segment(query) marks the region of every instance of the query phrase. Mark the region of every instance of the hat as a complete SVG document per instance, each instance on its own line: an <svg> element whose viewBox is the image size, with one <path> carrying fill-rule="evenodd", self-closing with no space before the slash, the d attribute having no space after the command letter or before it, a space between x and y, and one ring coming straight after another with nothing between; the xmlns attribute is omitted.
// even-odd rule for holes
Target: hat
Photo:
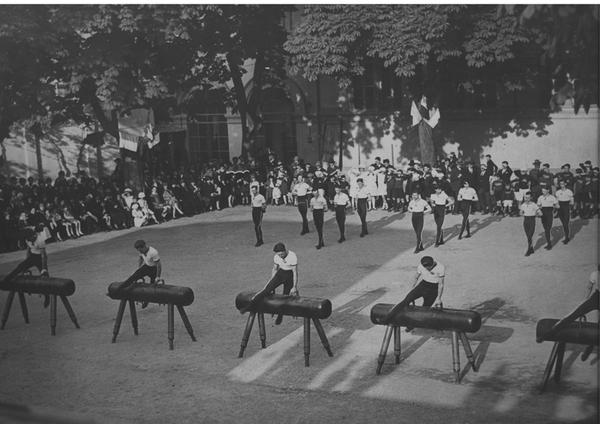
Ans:
<svg viewBox="0 0 600 424"><path fill-rule="evenodd" d="M569 167L570 169L570 164L568 163L565 164L560 167L562 168Z"/></svg>
<svg viewBox="0 0 600 424"><path fill-rule="evenodd" d="M273 251L276 252L285 252L286 250L285 246L283 243L279 242L274 246Z"/></svg>
<svg viewBox="0 0 600 424"><path fill-rule="evenodd" d="M541 164L540 160L539 159L535 159L533 163L534 164Z"/></svg>
<svg viewBox="0 0 600 424"><path fill-rule="evenodd" d="M124 191L125 192L130 192L131 194L132 190L133 189L128 188L125 188Z"/></svg>
<svg viewBox="0 0 600 424"><path fill-rule="evenodd" d="M144 192L140 192L138 195L139 200L140 199L145 198L145 194Z"/></svg>
<svg viewBox="0 0 600 424"><path fill-rule="evenodd" d="M589 160L587 160L583 163L586 165L590 165L591 167L591 161Z"/></svg>
<svg viewBox="0 0 600 424"><path fill-rule="evenodd" d="M550 164L549 163L545 163L541 166L548 168L550 167Z"/></svg>

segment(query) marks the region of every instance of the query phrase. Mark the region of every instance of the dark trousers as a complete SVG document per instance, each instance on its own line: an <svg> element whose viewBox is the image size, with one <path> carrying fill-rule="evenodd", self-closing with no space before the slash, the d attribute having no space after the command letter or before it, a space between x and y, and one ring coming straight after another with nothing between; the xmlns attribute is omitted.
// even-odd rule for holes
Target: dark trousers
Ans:
<svg viewBox="0 0 600 424"><path fill-rule="evenodd" d="M262 228L261 227L262 223L263 211L262 207L253 207L252 210L252 216L257 242L263 242Z"/></svg>
<svg viewBox="0 0 600 424"><path fill-rule="evenodd" d="M298 204L298 210L301 215L302 219L302 233L308 233L309 231L307 216L308 207L307 204L307 200L306 196L298 196L297 200Z"/></svg>
<svg viewBox="0 0 600 424"><path fill-rule="evenodd" d="M318 235L318 236L319 242L318 240L319 245L323 245L323 232L324 214L324 210L322 209L313 209L313 218L314 222Z"/></svg>
<svg viewBox="0 0 600 424"><path fill-rule="evenodd" d="M416 235L417 243L417 247L421 247L422 245L422 232L424 224L424 216L423 212L413 212L412 215L412 225Z"/></svg>
<svg viewBox="0 0 600 424"><path fill-rule="evenodd" d="M341 205L336 205L335 208L335 215L340 234L340 238L343 239L345 238L345 223L346 219L345 206Z"/></svg>
<svg viewBox="0 0 600 424"><path fill-rule="evenodd" d="M438 292L438 283L431 283L421 280L406 296L405 298L391 309L386 318L386 322L398 312L403 309L408 305L418 299L423 297L423 307L429 307L435 302Z"/></svg>
<svg viewBox="0 0 600 424"><path fill-rule="evenodd" d="M462 216L463 217L462 222L460 233L461 237L466 228L466 230L467 234L470 235L470 229L469 216L471 209L472 205L472 201L470 200L464 200L464 198L461 202Z"/></svg>
<svg viewBox="0 0 600 424"><path fill-rule="evenodd" d="M580 304L577 308L557 322L552 329L550 333L554 333L574 321L578 318L594 310L600 309L600 300L599 291L595 290L587 299Z"/></svg>
<svg viewBox="0 0 600 424"><path fill-rule="evenodd" d="M357 198L357 210L359 217L361 221L362 228L361 229L361 235L365 235L368 234L367 227L366 217L367 213L367 200L366 198L362 199L361 198Z"/></svg>
<svg viewBox="0 0 600 424"><path fill-rule="evenodd" d="M157 275L157 266L149 266L144 264L136 270L128 279L123 282L119 288L119 290L123 290L128 288L134 283L140 279L147 276L149 277L152 283L154 283Z"/></svg>
<svg viewBox="0 0 600 424"><path fill-rule="evenodd" d="M551 232L553 220L553 215L554 207L542 207L542 215L541 219L545 233L546 240L548 245L551 245Z"/></svg>
<svg viewBox="0 0 600 424"><path fill-rule="evenodd" d="M27 258L17 265L17 267L10 272L2 281L0 285L8 283L14 279L17 276L35 266L40 272L42 269L42 255L38 254L30 254Z"/></svg>
<svg viewBox="0 0 600 424"><path fill-rule="evenodd" d="M494 209L493 208L491 200L491 196L489 190L490 189L481 189L478 191L479 203L479 208L481 212L490 212Z"/></svg>
<svg viewBox="0 0 600 424"><path fill-rule="evenodd" d="M253 308L255 304L261 301L265 297L273 294L276 288L283 284L283 294L288 295L293 287L293 272L290 270L283 270L279 269L263 289L254 295L246 309L249 310ZM278 315L275 323L281 323L282 319L282 315Z"/></svg>
<svg viewBox="0 0 600 424"><path fill-rule="evenodd" d="M570 235L569 229L570 211L570 202L566 201L560 201L559 204L559 210L558 212L559 218L562 224L565 237L568 239Z"/></svg>
<svg viewBox="0 0 600 424"><path fill-rule="evenodd" d="M527 239L528 243L528 247L531 248L533 243L532 244L532 240L535 230L535 216L526 216L524 217L523 226Z"/></svg>
<svg viewBox="0 0 600 424"><path fill-rule="evenodd" d="M435 205L433 210L434 214L434 218L436 225L436 244L443 243L443 232L442 227L444 222L445 216L445 205Z"/></svg>

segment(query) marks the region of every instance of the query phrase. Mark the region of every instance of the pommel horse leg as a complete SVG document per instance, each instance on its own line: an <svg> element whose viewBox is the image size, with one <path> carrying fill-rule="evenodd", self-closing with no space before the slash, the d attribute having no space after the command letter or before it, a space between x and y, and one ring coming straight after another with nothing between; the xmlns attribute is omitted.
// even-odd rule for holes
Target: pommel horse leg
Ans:
<svg viewBox="0 0 600 424"><path fill-rule="evenodd" d="M381 372L382 367L384 363L388 348L390 343L391 337L395 330L394 329L395 327L389 324L386 328L385 334L383 340L378 358L378 363L376 373L378 376Z"/></svg>
<svg viewBox="0 0 600 424"><path fill-rule="evenodd" d="M562 342L555 342L552 349L549 359L544 372L543 382L541 387L540 392L544 392L545 390L553 368L554 368L554 379L556 383L560 382L561 375L566 343Z"/></svg>
<svg viewBox="0 0 600 424"><path fill-rule="evenodd" d="M55 295L51 295L50 298L50 316L51 334L52 336L56 335L57 310L57 296Z"/></svg>
<svg viewBox="0 0 600 424"><path fill-rule="evenodd" d="M113 333L112 343L115 343L119 332L127 300L124 299L120 301L120 302L117 315L114 326Z"/></svg>
<svg viewBox="0 0 600 424"><path fill-rule="evenodd" d="M256 312L251 312L249 315L243 335L241 343L241 347L239 353L238 358L242 358L244 353L244 351L247 346L250 335L253 325L256 314Z"/></svg>
<svg viewBox="0 0 600 424"><path fill-rule="evenodd" d="M260 339L261 343L261 346L263 349L266 348L266 330L265 325L264 314L259 312L258 314L259 334Z"/></svg>
<svg viewBox="0 0 600 424"><path fill-rule="evenodd" d="M313 318L312 320L316 330L323 345L327 353L330 357L334 357L332 352L327 338L324 330L318 318Z"/></svg>
<svg viewBox="0 0 600 424"><path fill-rule="evenodd" d="M452 333L452 353L453 369L455 376L455 383L460 383L460 356L458 336L458 332L454 331Z"/></svg>
<svg viewBox="0 0 600 424"><path fill-rule="evenodd" d="M396 326L394 328L394 346L395 364L399 364L400 362L401 350L401 328Z"/></svg>
<svg viewBox="0 0 600 424"><path fill-rule="evenodd" d="M70 318L74 324L77 329L81 328L80 327L78 323L74 312L66 296L60 296L60 298Z"/></svg>
<svg viewBox="0 0 600 424"><path fill-rule="evenodd" d="M129 305L130 313L132 324L133 329L134 331L134 335L138 336L138 322L136 309L134 300L130 300L128 301Z"/></svg>
<svg viewBox="0 0 600 424"><path fill-rule="evenodd" d="M474 356L468 339L465 333L464 332L460 332L458 333L463 346L464 350L470 364L474 372L478 372L478 368L476 364Z"/></svg>
<svg viewBox="0 0 600 424"><path fill-rule="evenodd" d="M18 294L21 308L25 323L29 324L28 310L24 293L20 292Z"/></svg>
<svg viewBox="0 0 600 424"><path fill-rule="evenodd" d="M168 331L169 349L172 350L174 349L174 305L170 302L168 305Z"/></svg>
<svg viewBox="0 0 600 424"><path fill-rule="evenodd" d="M304 351L305 367L309 366L310 344L310 318L304 318Z"/></svg>
<svg viewBox="0 0 600 424"><path fill-rule="evenodd" d="M191 324L184 309L182 305L177 305L177 308L179 313L188 333L193 341L195 342L196 340Z"/></svg>
<svg viewBox="0 0 600 424"><path fill-rule="evenodd" d="M14 291L10 291L7 297L4 309L3 311L1 324L0 329L4 329L6 322L7 322L10 311L15 294L15 292Z"/></svg>

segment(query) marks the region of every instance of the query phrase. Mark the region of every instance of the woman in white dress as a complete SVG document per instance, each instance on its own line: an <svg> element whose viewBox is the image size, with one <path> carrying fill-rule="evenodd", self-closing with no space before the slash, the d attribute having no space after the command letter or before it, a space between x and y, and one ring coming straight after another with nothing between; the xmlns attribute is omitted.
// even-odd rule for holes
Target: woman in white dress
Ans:
<svg viewBox="0 0 600 424"><path fill-rule="evenodd" d="M370 193L369 204L369 210L375 210L375 202L377 195L378 197L377 177L374 171L374 167L369 166L368 171L364 178L365 185Z"/></svg>
<svg viewBox="0 0 600 424"><path fill-rule="evenodd" d="M387 196L386 167L381 167L376 171L377 193L377 197L380 197L382 201L382 205L384 210L388 209Z"/></svg>

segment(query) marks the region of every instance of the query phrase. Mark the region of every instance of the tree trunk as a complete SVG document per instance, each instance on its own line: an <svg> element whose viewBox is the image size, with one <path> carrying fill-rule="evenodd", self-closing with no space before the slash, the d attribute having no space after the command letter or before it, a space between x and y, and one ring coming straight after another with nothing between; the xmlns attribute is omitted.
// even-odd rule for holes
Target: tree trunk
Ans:
<svg viewBox="0 0 600 424"><path fill-rule="evenodd" d="M43 178L43 171L42 156L41 152L40 135L36 133L35 135L34 133L34 138L36 154L37 170L38 180Z"/></svg>

